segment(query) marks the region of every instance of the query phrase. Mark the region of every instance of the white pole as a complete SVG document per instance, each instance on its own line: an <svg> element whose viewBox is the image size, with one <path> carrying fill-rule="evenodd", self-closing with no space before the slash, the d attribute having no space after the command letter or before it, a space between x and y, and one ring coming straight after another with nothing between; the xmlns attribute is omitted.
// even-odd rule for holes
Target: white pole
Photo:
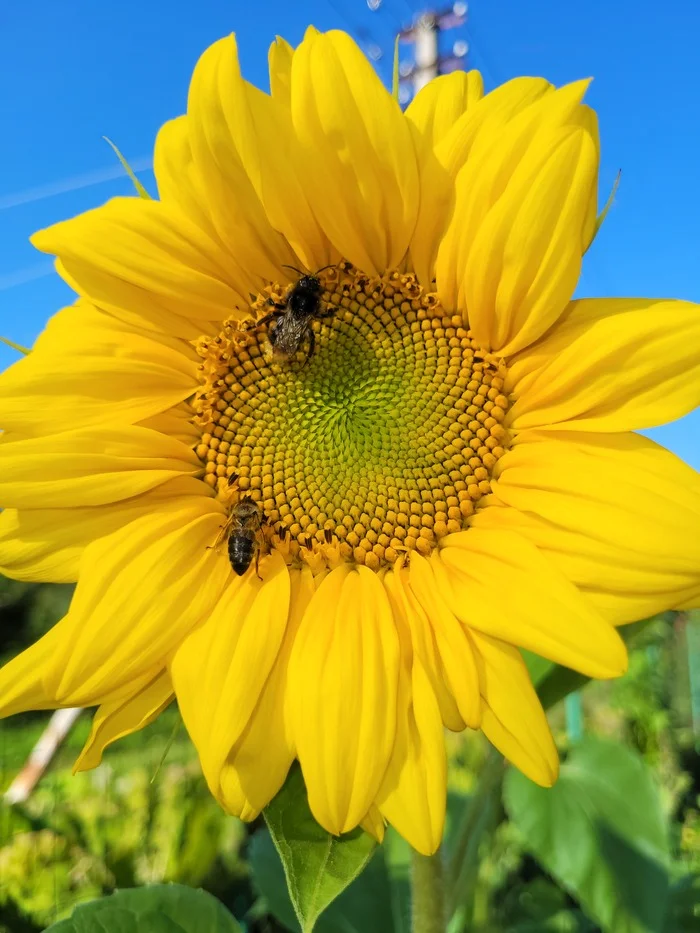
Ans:
<svg viewBox="0 0 700 933"><path fill-rule="evenodd" d="M54 711L46 728L32 750L27 761L22 769L5 793L4 800L10 804L23 802L27 800L42 775L48 766L59 746L66 736L82 710L81 708L67 708Z"/></svg>
<svg viewBox="0 0 700 933"><path fill-rule="evenodd" d="M415 66L413 74L413 81L414 95L438 74L438 36L439 32L436 15L432 13L424 13L418 18L413 29L415 49Z"/></svg>

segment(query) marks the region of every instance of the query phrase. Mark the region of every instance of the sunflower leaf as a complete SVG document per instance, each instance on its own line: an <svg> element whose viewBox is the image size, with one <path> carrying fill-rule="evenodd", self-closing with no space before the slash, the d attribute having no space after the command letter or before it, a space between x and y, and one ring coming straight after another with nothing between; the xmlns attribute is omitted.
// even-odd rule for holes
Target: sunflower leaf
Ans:
<svg viewBox="0 0 700 933"><path fill-rule="evenodd" d="M668 889L668 829L659 792L648 768L640 756L616 742L595 738L585 738L575 746L562 767L558 782L550 789L540 788L514 769L509 769L504 783L504 804L511 820L521 832L524 846L561 885L576 898L587 915L597 923L605 933L658 933L662 930Z"/></svg>
<svg viewBox="0 0 700 933"><path fill-rule="evenodd" d="M319 918L313 933L408 933L410 912L408 880L408 865L398 876L389 851L394 841L407 846L402 839L389 830L383 847L376 849L366 868L330 905ZM295 933L301 930L288 890L282 863L269 832L261 828L252 838L248 852L248 860L256 888L264 899L265 908L287 929Z"/></svg>
<svg viewBox="0 0 700 933"><path fill-rule="evenodd" d="M45 933L241 933L241 928L232 915L213 896L202 890L175 884L161 884L121 890L107 897L79 905L70 917L50 926Z"/></svg>
<svg viewBox="0 0 700 933"><path fill-rule="evenodd" d="M293 908L303 933L311 933L320 915L328 906L365 868L371 857L376 845L371 836L359 829L336 837L325 831L314 819L309 808L306 790L299 766L293 766L284 786L263 813L272 839L281 859Z"/></svg>

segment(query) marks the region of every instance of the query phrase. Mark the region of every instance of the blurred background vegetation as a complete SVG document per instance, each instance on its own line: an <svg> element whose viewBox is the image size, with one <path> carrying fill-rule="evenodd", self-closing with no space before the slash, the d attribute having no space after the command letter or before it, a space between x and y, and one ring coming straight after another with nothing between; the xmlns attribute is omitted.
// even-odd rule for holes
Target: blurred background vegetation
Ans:
<svg viewBox="0 0 700 933"><path fill-rule="evenodd" d="M552 724L565 761L559 796L544 796L512 770L505 773L501 763L478 734L448 735L450 762L450 802L446 843L450 933L535 933L539 931L692 933L700 928L700 614L667 613L649 622L633 639L629 674L617 681L592 683L552 709ZM171 881L206 889L224 903L249 933L298 930L285 891L281 868L262 820L246 825L222 813L206 788L192 747L173 704L153 725L109 748L99 769L72 777L71 767L90 730L90 712L82 713L26 803L0 803L0 933L37 933L83 902L125 887ZM408 854L402 841L390 833L387 845L318 923L319 933L404 933L408 928ZM37 639L64 613L72 587L26 584L0 578L0 659L4 662ZM609 855L609 875L601 877L596 846L586 867L586 829L566 799L568 786L592 823L597 790L605 779L618 790L617 812L630 807L632 829L619 828L640 862L631 861L619 847ZM3 793L20 771L51 716L46 712L20 715L0 723L0 767ZM568 867L560 846L577 853L578 864ZM654 871L663 873L662 886L654 889Z"/></svg>

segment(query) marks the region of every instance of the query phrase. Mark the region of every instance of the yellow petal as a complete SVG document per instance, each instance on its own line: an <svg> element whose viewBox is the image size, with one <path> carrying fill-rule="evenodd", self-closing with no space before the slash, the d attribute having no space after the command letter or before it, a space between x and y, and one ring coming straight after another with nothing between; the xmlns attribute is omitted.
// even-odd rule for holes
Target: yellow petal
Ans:
<svg viewBox="0 0 700 933"><path fill-rule="evenodd" d="M194 477L180 477L167 481L141 495L111 504L84 508L27 509L4 509L0 514L0 573L14 579L58 583L75 582L78 578L80 560L85 549L92 541L116 531L136 518L147 515L158 509L163 500L183 496L210 497L211 489Z"/></svg>
<svg viewBox="0 0 700 933"><path fill-rule="evenodd" d="M492 484L497 496L508 508L488 508L476 516L468 535L478 527L512 529L527 538L615 624L634 621L674 606L700 585L700 474L651 440L633 434L601 435L580 433L522 432L517 443L503 459L498 480Z"/></svg>
<svg viewBox="0 0 700 933"><path fill-rule="evenodd" d="M201 465L192 451L178 441L142 427L125 426L73 430L47 436L13 441L9 437L0 439L0 501L4 506L14 508L63 508L101 505L136 496L174 477L194 474L201 471Z"/></svg>
<svg viewBox="0 0 700 933"><path fill-rule="evenodd" d="M303 186L305 156L294 135L289 109L276 99L261 92L251 85L245 83L245 95L252 118L252 131L257 137L259 157L259 194L271 224L285 236L302 266L314 271L341 259L328 240L314 214Z"/></svg>
<svg viewBox="0 0 700 933"><path fill-rule="evenodd" d="M555 782L558 774L558 755L544 711L530 680L528 672L519 652L508 644L472 629L468 634L473 643L479 669L484 708L482 730L495 747L528 777L539 785L549 787Z"/></svg>
<svg viewBox="0 0 700 933"><path fill-rule="evenodd" d="M179 208L188 219L196 224L224 249L207 210L202 180L199 175L192 153L190 138L190 121L183 115L165 123L158 132L154 149L154 171L161 201ZM245 274L237 258L229 253L227 259L234 271L235 281L245 281Z"/></svg>
<svg viewBox="0 0 700 933"><path fill-rule="evenodd" d="M87 706L158 665L163 666L170 653L181 643L187 633L209 616L231 574L227 557L211 548L224 518L209 498L175 500L162 504L158 511L138 519L87 547L82 558L79 582L68 614L46 637L56 644L53 655L42 671L46 692L62 705Z"/></svg>
<svg viewBox="0 0 700 933"><path fill-rule="evenodd" d="M280 36L276 36L275 41L271 44L268 55L270 86L271 96L289 109L291 100L291 73L294 50L290 44Z"/></svg>
<svg viewBox="0 0 700 933"><path fill-rule="evenodd" d="M436 154L440 163L454 178L465 163L477 141L484 140L484 146L491 146L504 129L515 117L545 96L554 92L554 87L543 78L519 77L505 83L472 104L454 123L436 144ZM529 111L532 115L539 111Z"/></svg>
<svg viewBox="0 0 700 933"><path fill-rule="evenodd" d="M350 37L341 32L333 31L326 34L308 34L293 56L291 109L294 126L303 151L304 189L314 213L326 235L338 251L365 272L375 274L398 266L405 254L415 227L418 207L418 175L410 128L397 103L383 85L367 60Z"/></svg>
<svg viewBox="0 0 700 933"><path fill-rule="evenodd" d="M57 255L77 292L99 305L127 300L126 309L142 310L147 316L152 298L159 300L170 313L197 320L222 320L230 316L234 308L247 306L247 282L234 282L225 252L176 207L164 202L137 198L115 198L102 206L34 234L31 242L41 251Z"/></svg>
<svg viewBox="0 0 700 933"><path fill-rule="evenodd" d="M218 796L220 775L224 763L246 727L279 652L288 619L290 592L289 573L280 553L274 552L260 561L260 580L253 566L243 578L229 578L229 583L204 624L193 630L175 651L170 667L174 687L186 726L198 750L204 772L211 787Z"/></svg>
<svg viewBox="0 0 700 933"><path fill-rule="evenodd" d="M177 364L175 356L165 356L177 366L187 365L180 358L200 363L199 357L191 342L173 333L154 331L152 327L131 326L110 313L105 313L84 298L78 298L72 305L63 309L49 319L44 329L36 339L32 352L55 352L57 341L61 346L62 353L75 346L109 351L109 355L120 356L120 342L131 335L153 341L177 354ZM198 324L199 328L208 324Z"/></svg>
<svg viewBox="0 0 700 933"><path fill-rule="evenodd" d="M301 620L314 590L314 580L308 567L290 572L291 592L290 616L277 657L248 723L224 764L219 780L222 803L227 810L245 820L253 820L281 788L295 756L291 735L286 723L285 708L289 659Z"/></svg>
<svg viewBox="0 0 700 933"><path fill-rule="evenodd" d="M506 356L532 343L561 315L577 282L583 250L583 231L596 184L598 152L579 105L585 81L545 96L517 116L494 138L484 133L457 178L454 216L438 252L437 269L438 289L445 305L466 313L478 342Z"/></svg>
<svg viewBox="0 0 700 933"><path fill-rule="evenodd" d="M91 769L99 765L106 747L119 739L142 729L156 719L173 699L172 683L166 671L160 671L155 676L147 675L150 679L136 690L132 690L127 696L120 696L108 703L102 703L94 714L91 732L74 766L74 773Z"/></svg>
<svg viewBox="0 0 700 933"><path fill-rule="evenodd" d="M380 812L416 850L426 855L434 854L442 840L446 803L446 758L440 711L429 679L418 657L414 655L408 671L403 671L399 681L396 739L388 769L376 799Z"/></svg>
<svg viewBox="0 0 700 933"><path fill-rule="evenodd" d="M472 527L468 531L445 538L445 546L430 559L438 587L442 590L451 609L464 624L480 632L529 650L592 677L614 677L624 673L627 665L626 648L618 633L594 608L568 579L528 540L514 533L489 531Z"/></svg>
<svg viewBox="0 0 700 933"><path fill-rule="evenodd" d="M406 117L412 128L419 170L419 212L410 248L412 264L420 281L428 287L433 279L433 265L440 237L449 219L454 195L454 178L457 172L439 160L435 147L451 132L455 124L467 111L471 112L483 93L483 83L477 71L455 73L438 77L422 88L406 110Z"/></svg>
<svg viewBox="0 0 700 933"><path fill-rule="evenodd" d="M235 37L230 35L213 44L201 56L193 73L188 100L188 120L191 149L209 213L220 239L251 277L250 291L256 292L265 280L277 280L283 263L294 264L294 257L283 237L270 225L261 200L261 151L250 110L245 83L241 78Z"/></svg>
<svg viewBox="0 0 700 933"><path fill-rule="evenodd" d="M167 298L151 293L145 296L143 291L131 283L105 273L87 260L70 259L65 262L58 258L55 263L56 269L65 282L79 295L89 295L94 297L94 304L131 327L145 330L152 334L154 339L161 340L174 337L186 341L194 341L204 334L215 336L218 331L214 323L201 319L194 321L172 311ZM244 312L233 308L230 315L242 317ZM86 298L79 298L77 304L84 302Z"/></svg>
<svg viewBox="0 0 700 933"><path fill-rule="evenodd" d="M673 608L679 611L688 611L700 608L700 586L695 588L691 595L676 603Z"/></svg>
<svg viewBox="0 0 700 933"><path fill-rule="evenodd" d="M290 661L288 697L289 720L309 795L309 803L316 820L334 835L352 829L365 817L384 776L395 739L399 657L398 637L383 584L373 572L362 566L353 571L342 565L328 574L312 597L299 629Z"/></svg>
<svg viewBox="0 0 700 933"><path fill-rule="evenodd" d="M459 118L478 102L483 96L483 81L478 71L457 71L450 74L437 77L422 88L406 109L406 117L415 129L419 145L417 149L420 155L422 149L434 149L452 129Z"/></svg>
<svg viewBox="0 0 700 933"><path fill-rule="evenodd" d="M430 287L435 277L435 260L440 242L454 210L455 180L470 154L472 148L481 135L485 135L497 145L497 139L505 126L515 115L554 89L545 79L519 78L506 83L478 101L468 88L467 110L457 118L451 128L447 128L447 120L441 117L438 126L447 130L435 142L435 149L418 149L422 154L420 176L420 212L411 246L411 259L418 278L424 286ZM412 119L410 106L406 118ZM431 82L426 89L432 88L435 82Z"/></svg>
<svg viewBox="0 0 700 933"><path fill-rule="evenodd" d="M446 678L462 719L472 728L479 728L481 715L478 674L471 646L455 613L448 603L448 594L436 576L430 562L416 553L412 553L409 566L409 577L411 589L430 621Z"/></svg>
<svg viewBox="0 0 700 933"><path fill-rule="evenodd" d="M60 701L46 687L43 676L45 671L51 667L65 628L65 619L55 625L49 632L27 649L0 668L0 718L31 710L40 710L75 706L70 700Z"/></svg>
<svg viewBox="0 0 700 933"><path fill-rule="evenodd" d="M370 807L367 815L361 820L360 825L363 829L375 838L377 842L381 845L384 839L385 831L385 823L378 808L374 805Z"/></svg>
<svg viewBox="0 0 700 933"><path fill-rule="evenodd" d="M564 427L570 430L616 432L657 426L680 417L700 405L700 306L686 302L627 299L592 299L572 302L564 316L547 336L523 353L509 372L508 390L515 393L516 401L510 412L510 421L514 429Z"/></svg>
<svg viewBox="0 0 700 933"><path fill-rule="evenodd" d="M442 721L446 727L455 732L462 731L466 725L460 714L450 688L449 682L429 619L410 588L406 569L398 561L393 570L386 573L384 577L384 585L391 604L393 616L399 626L410 633L413 650L418 657L429 679L440 710Z"/></svg>
<svg viewBox="0 0 700 933"><path fill-rule="evenodd" d="M178 403L192 394L198 385L196 364L183 342L181 351L152 339L143 332L137 332L87 304L61 310L52 318L31 354L18 361L0 376L0 422L6 431L20 431L25 436L38 436L92 425L129 424L151 416Z"/></svg>
<svg viewBox="0 0 700 933"><path fill-rule="evenodd" d="M150 417L140 420L137 425L159 432L177 440L189 447L193 448L199 445L201 438L201 429L192 422L192 409L188 402L184 402L169 408Z"/></svg>

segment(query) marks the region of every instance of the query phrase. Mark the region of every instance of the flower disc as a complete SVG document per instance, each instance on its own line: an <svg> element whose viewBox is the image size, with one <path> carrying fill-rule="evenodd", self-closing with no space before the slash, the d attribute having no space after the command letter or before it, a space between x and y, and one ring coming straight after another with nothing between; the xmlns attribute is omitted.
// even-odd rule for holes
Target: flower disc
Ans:
<svg viewBox="0 0 700 933"><path fill-rule="evenodd" d="M333 315L313 323L317 344L313 356L275 359L264 326L231 321L217 338L204 338L198 343L205 386L196 403L204 436L196 451L206 463L206 479L227 499L230 481L257 501L274 530L296 557L300 547L319 555L329 547L375 570L413 547L425 555L443 535L461 530L476 501L490 491L489 476L507 441L502 423L509 403L503 393L504 365L480 349L458 315L446 314L435 294L425 293L411 274L392 273L380 278L368 278L346 263L323 274L323 307ZM255 303L261 314L269 307L269 294L283 304L288 294L275 285Z"/></svg>

